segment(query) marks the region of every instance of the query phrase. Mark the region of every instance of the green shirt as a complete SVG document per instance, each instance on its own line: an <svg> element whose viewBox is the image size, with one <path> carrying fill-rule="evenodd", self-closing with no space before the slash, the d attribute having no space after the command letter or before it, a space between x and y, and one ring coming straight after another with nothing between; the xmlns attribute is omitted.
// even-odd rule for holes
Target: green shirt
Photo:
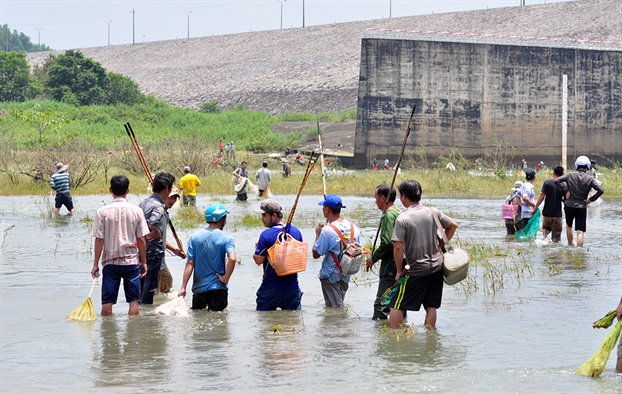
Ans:
<svg viewBox="0 0 622 394"><path fill-rule="evenodd" d="M379 246L372 256L372 260L374 263L382 259L379 276L395 276L396 272L393 254L393 243L391 239L396 219L401 212L396 206L393 206L383 213L381 220L380 241ZM386 267L390 262L392 267Z"/></svg>

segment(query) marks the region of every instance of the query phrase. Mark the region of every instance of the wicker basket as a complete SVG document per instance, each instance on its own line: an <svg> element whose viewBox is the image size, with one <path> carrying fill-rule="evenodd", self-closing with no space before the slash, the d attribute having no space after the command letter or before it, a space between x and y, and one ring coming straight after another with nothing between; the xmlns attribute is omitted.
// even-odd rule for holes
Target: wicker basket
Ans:
<svg viewBox="0 0 622 394"><path fill-rule="evenodd" d="M306 265L308 249L308 243L299 241L293 238L288 234L280 233L275 244L267 250L271 264L278 276L283 276L306 271Z"/></svg>

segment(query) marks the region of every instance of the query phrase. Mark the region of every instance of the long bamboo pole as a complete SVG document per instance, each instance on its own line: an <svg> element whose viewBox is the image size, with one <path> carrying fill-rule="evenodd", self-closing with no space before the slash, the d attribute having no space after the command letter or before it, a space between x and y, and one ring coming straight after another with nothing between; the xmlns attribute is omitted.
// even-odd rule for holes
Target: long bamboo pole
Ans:
<svg viewBox="0 0 622 394"><path fill-rule="evenodd" d="M403 142L399 158L395 167L393 176L391 184L389 190L389 194L393 188L399 167L402 161L407 141L411 131L412 122L416 108L416 104L414 104L410 117L406 133ZM372 256L376 248L376 244L380 233L382 223L382 219L380 220L371 251ZM387 208L388 202L388 197L384 206L382 212L385 213Z"/></svg>
<svg viewBox="0 0 622 394"><path fill-rule="evenodd" d="M147 164L141 149L137 141L136 137L132 128L129 122L123 125L124 126L128 135L137 154L142 167L144 172L153 188L153 177L151 173L148 168ZM168 220L168 224L174 237L178 247L184 255L185 253L182 243L169 216Z"/></svg>

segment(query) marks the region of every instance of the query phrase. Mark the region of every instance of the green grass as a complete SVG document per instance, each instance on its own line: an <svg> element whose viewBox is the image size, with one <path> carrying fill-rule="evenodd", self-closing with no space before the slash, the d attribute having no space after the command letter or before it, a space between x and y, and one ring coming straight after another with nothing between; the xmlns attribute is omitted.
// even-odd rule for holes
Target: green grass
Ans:
<svg viewBox="0 0 622 394"><path fill-rule="evenodd" d="M55 101L31 101L23 103L2 103L2 109L9 111L9 116L0 117L0 142L6 147L14 148L29 146L38 141L38 132L36 128L13 115L16 110L30 111L37 103L43 111L50 109L58 116L63 116L71 121L58 130L46 133L45 137L50 145L56 145L64 143L79 143L97 149L127 148L129 144L123 124L130 121L140 144L147 148L166 145L176 141L188 141L199 140L213 144L212 151L216 151L219 139L225 142L234 141L238 150L264 150L281 149L289 145L294 145L297 134L289 138L271 131L270 126L276 123L298 121L316 121L316 115L308 112L283 114L274 117L264 112L247 110L238 108L214 114L209 114L190 109L172 106L149 95L145 103L132 106L122 105L88 106L78 107ZM342 121L355 119L357 110L351 110L341 113L324 113L318 115L322 121Z"/></svg>

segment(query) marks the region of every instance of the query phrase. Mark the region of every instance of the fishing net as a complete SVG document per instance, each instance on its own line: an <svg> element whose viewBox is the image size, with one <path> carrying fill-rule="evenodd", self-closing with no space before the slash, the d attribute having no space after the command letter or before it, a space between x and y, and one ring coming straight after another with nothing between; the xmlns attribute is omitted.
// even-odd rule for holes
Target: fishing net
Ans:
<svg viewBox="0 0 622 394"><path fill-rule="evenodd" d="M183 316L187 316L191 313L183 297L179 297L177 292L173 292L168 295L168 301L159 306L154 310L154 314L159 315Z"/></svg>
<svg viewBox="0 0 622 394"><path fill-rule="evenodd" d="M622 320L620 320L607 336L598 351L578 369L575 373L579 375L590 377L598 377L603 371L611 352L615 346L622 330Z"/></svg>
<svg viewBox="0 0 622 394"><path fill-rule="evenodd" d="M537 209L533 216L529 220L524 228L520 230L516 231L515 236L517 240L522 241L535 241L538 231L539 231L540 217L541 216L540 209Z"/></svg>
<svg viewBox="0 0 622 394"><path fill-rule="evenodd" d="M67 320L86 321L91 321L96 320L96 316L94 308L90 295L81 305L69 314L66 318Z"/></svg>

